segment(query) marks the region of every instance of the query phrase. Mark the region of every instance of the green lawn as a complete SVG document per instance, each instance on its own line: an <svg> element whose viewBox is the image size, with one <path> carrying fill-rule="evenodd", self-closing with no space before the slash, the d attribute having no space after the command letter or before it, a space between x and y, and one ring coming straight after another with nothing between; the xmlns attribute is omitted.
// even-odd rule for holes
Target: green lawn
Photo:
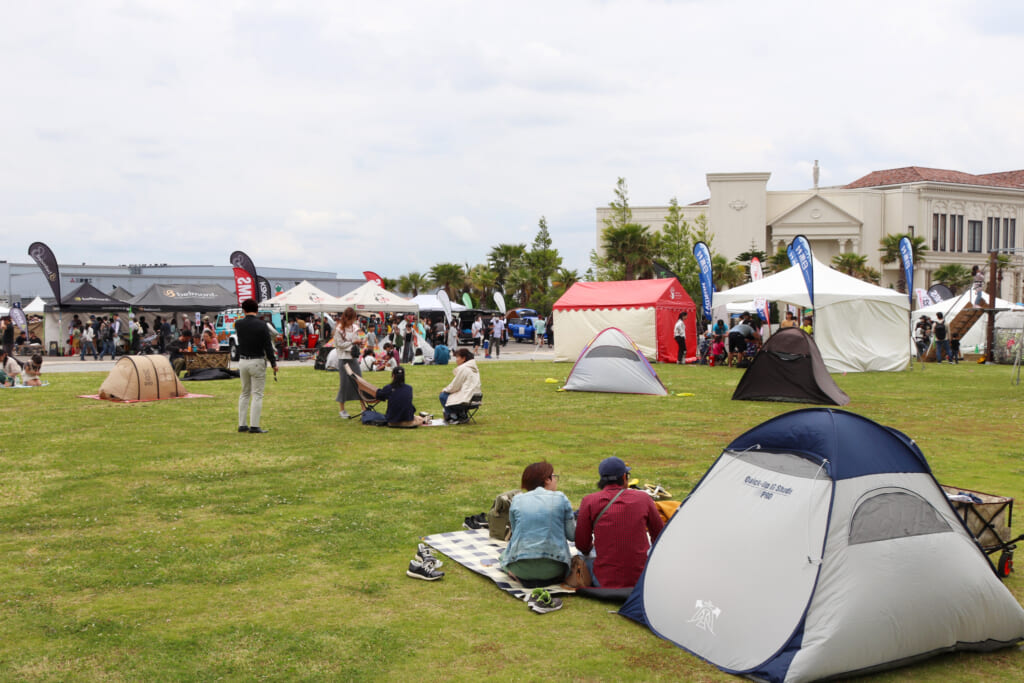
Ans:
<svg viewBox="0 0 1024 683"><path fill-rule="evenodd" d="M213 398L124 405L75 398L97 390L105 374L47 374L48 388L0 391L0 679L5 680L571 680L735 680L610 611L606 603L570 597L559 612L540 616L470 571L446 561L443 582L409 580L404 573L420 536L460 528L464 516L484 511L496 493L515 487L525 464L545 458L554 464L563 490L575 505L594 488L598 460L613 454L628 460L642 482L657 482L682 499L729 441L746 429L799 405L730 401L740 370L656 365L668 388L694 396L662 398L559 392L545 378L565 379L569 364L481 361L486 400L474 426L409 430L374 429L337 418L336 374L288 367L268 387L263 423L269 435L236 433L237 381L188 384L192 391L213 394ZM848 409L904 431L918 442L941 482L1024 499L1024 450L1021 445L1022 388L1011 384L1009 367L966 364L896 373L839 376L838 383L853 399ZM944 656L878 680L1024 680L1024 652L1013 649L992 654ZM450 366L409 368L420 409L437 410L436 394L452 375ZM1018 599L1024 598L1024 578L1016 574L1005 582Z"/></svg>

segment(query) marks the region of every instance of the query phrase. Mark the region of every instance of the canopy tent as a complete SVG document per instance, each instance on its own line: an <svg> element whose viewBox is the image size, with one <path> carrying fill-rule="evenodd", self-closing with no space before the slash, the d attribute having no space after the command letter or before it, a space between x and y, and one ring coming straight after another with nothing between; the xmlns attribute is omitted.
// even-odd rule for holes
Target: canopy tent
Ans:
<svg viewBox="0 0 1024 683"><path fill-rule="evenodd" d="M814 338L829 372L897 371L907 368L911 358L908 296L894 290L883 288L843 274L812 258L814 279ZM717 306L760 298L805 307L812 306L800 268L792 267L781 272L745 285L714 294L713 303Z"/></svg>
<svg viewBox="0 0 1024 683"><path fill-rule="evenodd" d="M37 295L30 303L23 308L24 312L27 314L41 314L45 312L45 301Z"/></svg>
<svg viewBox="0 0 1024 683"><path fill-rule="evenodd" d="M340 303L338 298L325 292L309 282L304 280L294 287L275 296L262 304L288 312L336 312L343 311L347 306Z"/></svg>
<svg viewBox="0 0 1024 683"><path fill-rule="evenodd" d="M356 289L342 296L337 299L343 310L348 307L353 307L360 315L369 315L376 312L411 312L418 313L419 309L418 305L386 290L371 282L367 282Z"/></svg>
<svg viewBox="0 0 1024 683"><path fill-rule="evenodd" d="M437 294L421 294L410 299L409 302L417 304L421 312L432 311L443 311L444 309ZM450 304L452 312L458 312L467 310L468 308L451 300Z"/></svg>
<svg viewBox="0 0 1024 683"><path fill-rule="evenodd" d="M110 294L112 297L124 302L130 301L134 296L132 293L120 286L116 286L111 292Z"/></svg>
<svg viewBox="0 0 1024 683"><path fill-rule="evenodd" d="M697 341L695 314L696 306L676 278L650 280L595 282L577 282L553 305L554 347L556 361L576 360L583 349L598 332L610 327L619 328L632 339L648 359L665 362L676 362L677 348L673 334L674 326L680 313L686 312L687 360L696 359Z"/></svg>
<svg viewBox="0 0 1024 683"><path fill-rule="evenodd" d="M128 311L128 304L118 300L102 292L89 283L83 283L73 291L63 296L59 304L45 304L45 311L76 312L103 312Z"/></svg>
<svg viewBox="0 0 1024 683"><path fill-rule="evenodd" d="M216 284L205 285L183 284L153 284L142 293L132 298L129 302L132 307L152 311L185 311L189 312L216 311L237 306L237 298L235 294Z"/></svg>
<svg viewBox="0 0 1024 683"><path fill-rule="evenodd" d="M958 313L972 300L972 291L968 290L958 296L912 311L912 321L914 326L922 316L927 315L934 321L937 313L942 313L948 327ZM985 349L987 341L987 316L982 316L960 339L961 352L966 352L975 348ZM1023 307L997 297L994 308L999 309L1008 309L1012 311L1023 311ZM1006 311L1002 311L996 314L996 320L997 324ZM988 295L983 293L984 307L987 307Z"/></svg>

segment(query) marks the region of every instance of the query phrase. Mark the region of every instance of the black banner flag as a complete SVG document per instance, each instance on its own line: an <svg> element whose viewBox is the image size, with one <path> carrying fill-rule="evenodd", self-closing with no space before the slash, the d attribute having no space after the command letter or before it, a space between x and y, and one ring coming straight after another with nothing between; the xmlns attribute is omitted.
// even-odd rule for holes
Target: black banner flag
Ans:
<svg viewBox="0 0 1024 683"><path fill-rule="evenodd" d="M41 270L50 285L58 306L61 301L61 289L58 264L52 251L47 245L41 242L33 242L28 249L28 255L33 258Z"/></svg>

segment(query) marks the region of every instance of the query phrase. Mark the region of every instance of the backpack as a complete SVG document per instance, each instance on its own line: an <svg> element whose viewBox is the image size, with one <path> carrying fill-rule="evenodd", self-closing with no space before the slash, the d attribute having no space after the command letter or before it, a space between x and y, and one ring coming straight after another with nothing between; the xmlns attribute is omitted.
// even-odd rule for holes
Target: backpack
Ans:
<svg viewBox="0 0 1024 683"><path fill-rule="evenodd" d="M387 426L387 421L386 416L372 409L368 408L361 413L361 421L363 425L380 426Z"/></svg>
<svg viewBox="0 0 1024 683"><path fill-rule="evenodd" d="M514 496L521 492L520 490L512 490L500 494L495 498L491 508L486 514L490 537L499 540L508 540L511 534L510 522L509 517L511 501Z"/></svg>

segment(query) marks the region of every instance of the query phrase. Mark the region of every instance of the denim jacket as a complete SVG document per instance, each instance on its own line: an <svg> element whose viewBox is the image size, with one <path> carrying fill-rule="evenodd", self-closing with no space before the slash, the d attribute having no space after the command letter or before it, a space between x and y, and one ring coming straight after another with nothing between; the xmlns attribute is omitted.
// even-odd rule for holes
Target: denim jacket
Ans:
<svg viewBox="0 0 1024 683"><path fill-rule="evenodd" d="M539 487L533 490L514 496L510 508L511 537L505 550L501 552L500 563L503 569L510 563L526 559L547 558L570 565L571 554L566 540L574 540L576 525L571 505L566 496L561 491L552 491Z"/></svg>

